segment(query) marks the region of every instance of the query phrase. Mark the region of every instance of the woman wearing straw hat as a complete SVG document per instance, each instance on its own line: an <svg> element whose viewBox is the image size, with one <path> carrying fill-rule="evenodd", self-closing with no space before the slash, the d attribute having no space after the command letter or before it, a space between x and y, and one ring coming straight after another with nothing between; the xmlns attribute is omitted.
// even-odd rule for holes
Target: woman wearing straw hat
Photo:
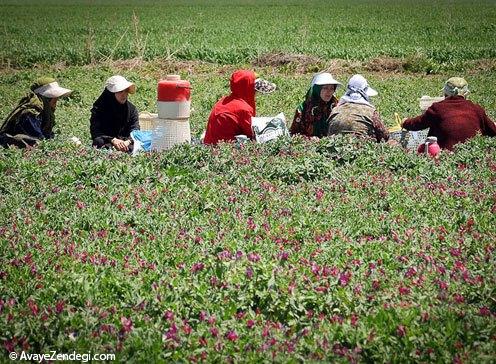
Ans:
<svg viewBox="0 0 496 364"><path fill-rule="evenodd" d="M488 136L496 136L496 125L487 115L482 107L466 99L469 93L468 84L466 80L460 77L452 77L446 81L443 90L445 99L439 102L434 103L421 115L414 118L407 119L402 123L402 127L407 130L415 131L429 128L428 136L432 136L437 137L437 142L441 149L445 149L452 150L455 144L464 142L478 133Z"/></svg>
<svg viewBox="0 0 496 364"><path fill-rule="evenodd" d="M333 108L337 105L338 101L334 94L337 88L341 83L333 78L332 74L323 72L315 75L312 80L310 88L307 92L305 100L297 107L290 131L291 135L299 134L311 137L322 137L327 135L328 125L328 119Z"/></svg>
<svg viewBox="0 0 496 364"><path fill-rule="evenodd" d="M139 115L137 109L128 99L128 94L134 94L136 90L135 84L130 82L120 75L115 75L106 80L105 89L93 105L91 110L90 127L91 136L93 141L93 146L97 148L103 148L114 149L125 152L132 152L132 139L130 135L133 130L139 130Z"/></svg>
<svg viewBox="0 0 496 364"><path fill-rule="evenodd" d="M378 95L377 91L370 87L367 81L362 75L356 74L349 79L346 92L340 100L337 107L333 110L329 119L329 124L328 135L343 134L350 134L373 138L378 142L383 141L387 141L389 137L388 132L381 120L379 114L375 108L370 102L370 97Z"/></svg>
<svg viewBox="0 0 496 364"><path fill-rule="evenodd" d="M58 99L61 97L69 95L72 91L62 87L52 78L48 77L44 77L36 80L31 86L31 91L28 95L22 98L16 107L7 117L0 129L0 145L6 147L10 145L14 145L22 148L36 144L40 140L54 138L53 128L55 124L55 111Z"/></svg>

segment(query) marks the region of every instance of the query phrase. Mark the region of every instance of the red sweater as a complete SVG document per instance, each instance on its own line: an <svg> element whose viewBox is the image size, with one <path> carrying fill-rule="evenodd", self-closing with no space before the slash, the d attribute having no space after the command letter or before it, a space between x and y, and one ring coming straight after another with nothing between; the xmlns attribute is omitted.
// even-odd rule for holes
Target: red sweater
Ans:
<svg viewBox="0 0 496 364"><path fill-rule="evenodd" d="M455 144L464 142L468 139L475 136L479 131L482 135L491 136L496 136L496 126L486 114L483 108L461 96L448 97L444 100L433 104L421 115L417 117L405 120L402 125L404 129L415 131L429 128L428 136L433 136L437 137L439 146L443 149L452 150Z"/></svg>
<svg viewBox="0 0 496 364"><path fill-rule="evenodd" d="M233 73L230 82L231 94L220 99L214 106L209 117L204 142L206 144L216 144L221 141L234 141L236 135L244 134L248 137L253 139L253 134L251 124L251 119L255 114L255 90L254 86L255 80L255 74L251 71L240 70Z"/></svg>

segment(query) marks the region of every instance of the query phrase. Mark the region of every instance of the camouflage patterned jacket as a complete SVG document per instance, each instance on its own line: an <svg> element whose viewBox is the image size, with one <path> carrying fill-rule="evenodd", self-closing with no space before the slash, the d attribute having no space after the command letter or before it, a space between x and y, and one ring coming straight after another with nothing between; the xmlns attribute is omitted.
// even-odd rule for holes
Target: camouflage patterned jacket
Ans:
<svg viewBox="0 0 496 364"><path fill-rule="evenodd" d="M377 142L389 140L389 135L387 130L381 120L379 114L375 108L369 105L349 102L336 106L329 117L329 124L328 135L351 133L360 136L369 137L374 138Z"/></svg>

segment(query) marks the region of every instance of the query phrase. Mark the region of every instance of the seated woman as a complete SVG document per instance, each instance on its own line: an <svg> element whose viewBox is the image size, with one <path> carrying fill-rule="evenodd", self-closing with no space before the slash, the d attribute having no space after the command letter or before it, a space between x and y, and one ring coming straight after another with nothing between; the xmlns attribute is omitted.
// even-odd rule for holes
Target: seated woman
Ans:
<svg viewBox="0 0 496 364"><path fill-rule="evenodd" d="M291 135L300 134L310 137L322 137L327 135L328 127L328 119L334 107L337 105L338 101L334 94L337 88L341 83L334 79L330 73L320 73L315 75L311 83L311 86L307 93L304 101L297 108L290 130Z"/></svg>
<svg viewBox="0 0 496 364"><path fill-rule="evenodd" d="M214 106L210 114L207 125L204 141L205 144L216 144L222 141L236 141L235 135L246 135L250 140L254 138L251 122L251 118L256 115L255 95L256 91L266 94L274 91L276 87L274 84L262 79L256 77L255 72L248 70L238 70L233 73L230 80L230 87L231 91L230 95L221 98Z"/></svg>
<svg viewBox="0 0 496 364"><path fill-rule="evenodd" d="M343 134L352 134L372 138L379 142L388 140L389 136L388 132L381 120L379 114L375 108L370 102L369 97L377 95L377 91L368 86L367 80L361 75L358 74L351 77L348 83L345 95L340 100L337 107L332 112L329 119L329 124L328 135Z"/></svg>
<svg viewBox="0 0 496 364"><path fill-rule="evenodd" d="M488 136L496 136L496 125L487 115L482 107L466 99L469 92L467 81L459 77L452 77L446 81L443 91L445 98L444 100L433 104L421 115L414 118L407 119L402 123L402 127L407 130L415 131L429 128L428 136L432 136L437 137L438 146L442 149L452 150L455 144L464 142L478 133Z"/></svg>
<svg viewBox="0 0 496 364"><path fill-rule="evenodd" d="M43 139L50 139L54 137L53 129L55 122L55 116L54 112L59 98L71 94L71 90L60 87L56 81L52 78L45 77L37 80L31 85L31 93L21 99L16 107L7 117L0 129L0 145L5 147L12 145L22 148L35 145L39 141Z"/></svg>
<svg viewBox="0 0 496 364"><path fill-rule="evenodd" d="M90 127L91 136L93 141L93 146L97 148L113 148L120 151L127 152L132 152L132 139L129 134L134 130L139 130L139 116L136 108L128 99L128 95L136 92L136 86L121 76L116 75L109 78L106 82L105 89L93 105L91 110Z"/></svg>

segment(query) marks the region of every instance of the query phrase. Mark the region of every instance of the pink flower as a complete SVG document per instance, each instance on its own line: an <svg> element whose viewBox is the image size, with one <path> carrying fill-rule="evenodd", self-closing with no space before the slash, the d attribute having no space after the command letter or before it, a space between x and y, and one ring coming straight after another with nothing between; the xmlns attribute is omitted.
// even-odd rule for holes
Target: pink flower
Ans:
<svg viewBox="0 0 496 364"><path fill-rule="evenodd" d="M215 324L216 320L216 319L215 315L213 315L209 317L208 320L207 320L210 325L211 325Z"/></svg>
<svg viewBox="0 0 496 364"><path fill-rule="evenodd" d="M76 207L79 209L84 209L86 207L84 203L85 202L83 202L79 200L76 203Z"/></svg>
<svg viewBox="0 0 496 364"><path fill-rule="evenodd" d="M348 285L349 282L352 276L352 273L350 272L343 272L345 273L341 273L339 277L339 281L340 285L344 287L344 286Z"/></svg>
<svg viewBox="0 0 496 364"><path fill-rule="evenodd" d="M482 316L486 316L486 317L491 315L491 311L490 310L487 306L484 306L479 309L479 314Z"/></svg>
<svg viewBox="0 0 496 364"><path fill-rule="evenodd" d="M315 195L317 201L318 201L322 200L324 193L324 191L320 188L316 190Z"/></svg>
<svg viewBox="0 0 496 364"><path fill-rule="evenodd" d="M417 273L417 271L415 267L410 267L405 274L406 279L407 278L410 278L416 275Z"/></svg>
<svg viewBox="0 0 496 364"><path fill-rule="evenodd" d="M163 317L168 321L172 321L174 318L174 313L170 310L168 310L164 312Z"/></svg>
<svg viewBox="0 0 496 364"><path fill-rule="evenodd" d="M380 281L378 280L373 280L372 283L372 287L374 290L378 290L380 287Z"/></svg>
<svg viewBox="0 0 496 364"><path fill-rule="evenodd" d="M32 299L28 299L27 302L27 304L31 312L34 316L38 315L39 311L37 304Z"/></svg>
<svg viewBox="0 0 496 364"><path fill-rule="evenodd" d="M247 267L246 270L246 272L245 273L247 278L250 279L253 277L253 269L251 267Z"/></svg>
<svg viewBox="0 0 496 364"><path fill-rule="evenodd" d="M462 255L462 253L461 249L457 248L450 248L450 254L454 257L458 257Z"/></svg>
<svg viewBox="0 0 496 364"><path fill-rule="evenodd" d="M260 255L259 255L256 253L252 252L247 255L248 260L252 262L258 262L260 259Z"/></svg>
<svg viewBox="0 0 496 364"><path fill-rule="evenodd" d="M230 341L235 342L238 338L238 337L237 333L233 330L229 331L226 335L226 338Z"/></svg>
<svg viewBox="0 0 496 364"><path fill-rule="evenodd" d="M401 295L405 295L410 294L410 290L411 291L408 287L400 286L398 289L398 290L400 294Z"/></svg>
<svg viewBox="0 0 496 364"><path fill-rule="evenodd" d="M255 321L250 319L250 320L247 321L246 326L246 327L250 329L255 325Z"/></svg>
<svg viewBox="0 0 496 364"><path fill-rule="evenodd" d="M198 272L204 269L205 265L201 262L197 262L199 263L194 263L191 269L191 272L194 273Z"/></svg>
<svg viewBox="0 0 496 364"><path fill-rule="evenodd" d="M252 217L249 217L247 221L247 226L249 230L255 230L256 226L254 222Z"/></svg>
<svg viewBox="0 0 496 364"><path fill-rule="evenodd" d="M120 320L121 320L121 324L122 326L121 331L125 333L131 332L133 328L132 320L122 316Z"/></svg>
<svg viewBox="0 0 496 364"><path fill-rule="evenodd" d="M354 314L353 313L350 319L351 325L354 327L356 327L358 323L359 319L358 315Z"/></svg>
<svg viewBox="0 0 496 364"><path fill-rule="evenodd" d="M400 337L404 337L405 336L407 331L406 327L402 325L398 325L396 330L396 334Z"/></svg>
<svg viewBox="0 0 496 364"><path fill-rule="evenodd" d="M460 304L464 302L464 298L463 295L456 293L453 296L453 297L455 301L455 302Z"/></svg>
<svg viewBox="0 0 496 364"><path fill-rule="evenodd" d="M177 340L177 327L173 322L169 329L163 336L165 340Z"/></svg>
<svg viewBox="0 0 496 364"><path fill-rule="evenodd" d="M56 303L55 308L55 312L58 314L62 313L62 312L64 308L65 304L63 300L60 300Z"/></svg>
<svg viewBox="0 0 496 364"><path fill-rule="evenodd" d="M210 333L213 337L217 337L219 333L219 330L215 327L211 327L209 331L210 331Z"/></svg>
<svg viewBox="0 0 496 364"><path fill-rule="evenodd" d="M182 328L183 332L187 335L190 335L192 331L192 329L190 325L186 322L183 322L183 326Z"/></svg>

